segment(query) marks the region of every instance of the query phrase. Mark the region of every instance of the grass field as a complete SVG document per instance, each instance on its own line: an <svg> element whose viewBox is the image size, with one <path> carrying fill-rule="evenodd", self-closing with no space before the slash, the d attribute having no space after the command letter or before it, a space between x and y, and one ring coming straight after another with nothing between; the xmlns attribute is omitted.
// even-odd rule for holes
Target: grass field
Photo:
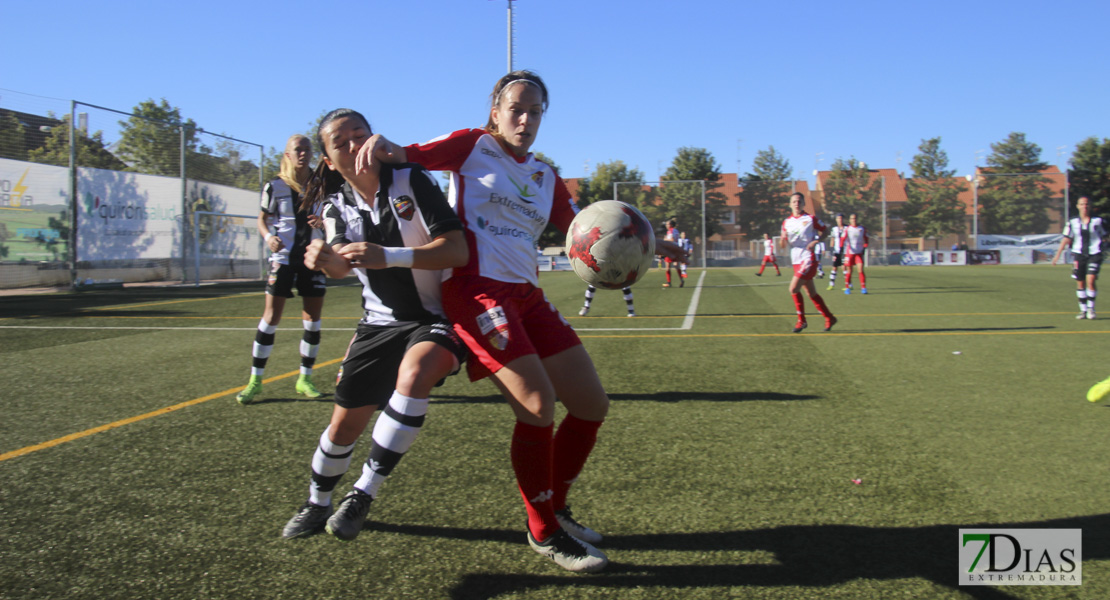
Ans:
<svg viewBox="0 0 1110 600"><path fill-rule="evenodd" d="M325 534L291 542L280 538L280 528L307 496L309 460L330 413L334 375L359 313L358 287L329 288L316 381L329 396L313 402L293 394L300 326L297 311L287 309L268 368L263 401L244 408L233 400L249 374L251 340L263 306L261 283L0 298L3 399L0 423L0 599L413 598L621 599L1110 598L1109 409L1083 399L1087 387L1110 374L1106 359L1110 320L1076 321L1073 285L1065 267L872 268L868 296L821 291L841 324L824 334L816 316L807 332L795 336L786 276L754 278L754 268L693 271L685 288L661 289L662 273L654 271L635 288L638 318L626 318L620 292L599 292L590 317L576 317L585 287L568 272L541 275L546 294L579 331L614 402L595 451L570 498L576 517L604 534L611 566L600 575L571 575L527 549L525 516L508 462L511 413L491 384L454 377L437 390L421 437L384 487L361 537L345 544ZM960 528L1082 528L1082 587L958 587ZM369 445L364 435L338 494L348 490Z"/></svg>

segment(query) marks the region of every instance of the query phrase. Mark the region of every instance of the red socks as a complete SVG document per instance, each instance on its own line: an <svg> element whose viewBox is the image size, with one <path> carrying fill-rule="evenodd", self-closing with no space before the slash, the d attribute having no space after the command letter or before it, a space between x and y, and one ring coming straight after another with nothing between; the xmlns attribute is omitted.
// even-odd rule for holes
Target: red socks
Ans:
<svg viewBox="0 0 1110 600"><path fill-rule="evenodd" d="M803 299L801 292L797 292L791 295L793 300L796 308L796 312L799 320L805 322L805 315Z"/></svg>
<svg viewBox="0 0 1110 600"><path fill-rule="evenodd" d="M562 510L566 505L566 496L572 484L577 478L585 464L596 442L597 433L603 422L597 421L589 421L567 414L554 436L553 496L552 506L555 511Z"/></svg>
<svg viewBox="0 0 1110 600"><path fill-rule="evenodd" d="M529 425L518 421L514 429L510 450L512 466L515 474L520 492L524 500L528 516L528 527L535 539L542 542L559 528L551 501L553 495L552 482L553 424L543 427Z"/></svg>

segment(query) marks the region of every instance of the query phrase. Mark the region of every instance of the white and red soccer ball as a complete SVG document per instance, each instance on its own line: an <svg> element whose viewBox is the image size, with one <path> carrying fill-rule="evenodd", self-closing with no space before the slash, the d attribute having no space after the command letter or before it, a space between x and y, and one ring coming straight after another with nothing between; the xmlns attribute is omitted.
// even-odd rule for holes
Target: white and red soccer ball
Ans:
<svg viewBox="0 0 1110 600"><path fill-rule="evenodd" d="M647 272L653 261L655 250L655 233L649 221L634 206L614 200L602 200L589 205L577 214L572 222L566 238L566 254L575 273L585 282L596 287L606 289L621 289L632 285Z"/></svg>

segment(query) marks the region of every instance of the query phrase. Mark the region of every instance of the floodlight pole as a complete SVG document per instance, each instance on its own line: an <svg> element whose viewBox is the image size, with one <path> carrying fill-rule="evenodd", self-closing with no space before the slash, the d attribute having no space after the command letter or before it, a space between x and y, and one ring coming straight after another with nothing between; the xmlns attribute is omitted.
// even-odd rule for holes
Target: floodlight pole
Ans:
<svg viewBox="0 0 1110 600"><path fill-rule="evenodd" d="M613 194L614 200L619 200L618 193L618 186L622 184L634 184L638 185L653 184L661 185L663 183L699 183L701 186L701 242L702 268L707 268L707 247L708 243L707 234L706 207L706 187L705 180L664 180L666 181L646 182L613 182L614 193Z"/></svg>

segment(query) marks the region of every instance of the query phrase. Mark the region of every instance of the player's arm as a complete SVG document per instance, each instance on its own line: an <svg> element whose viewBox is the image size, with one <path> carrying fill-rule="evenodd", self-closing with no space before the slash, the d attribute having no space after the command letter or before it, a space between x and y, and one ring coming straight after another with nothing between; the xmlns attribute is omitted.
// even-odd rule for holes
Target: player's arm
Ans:
<svg viewBox="0 0 1110 600"><path fill-rule="evenodd" d="M257 229L264 240L268 248L273 252L278 252L283 248L283 244L278 236L273 234L270 230L270 224L273 214L264 210L260 210L257 221Z"/></svg>
<svg viewBox="0 0 1110 600"><path fill-rule="evenodd" d="M405 148L393 143L380 134L374 134L368 138L359 151L356 157L355 170L356 174L368 171L377 163L387 163L396 164L408 162Z"/></svg>
<svg viewBox="0 0 1110 600"><path fill-rule="evenodd" d="M1072 239L1065 235L1062 240L1051 262L1051 265L1055 266L1066 247L1067 247L1072 243Z"/></svg>
<svg viewBox="0 0 1110 600"><path fill-rule="evenodd" d="M467 244L462 230L453 230L445 233L422 246L416 247L389 247L366 242L355 242L342 247L336 254L348 262L351 267L374 269L380 269L398 267L404 268L434 270L465 266L469 258Z"/></svg>

